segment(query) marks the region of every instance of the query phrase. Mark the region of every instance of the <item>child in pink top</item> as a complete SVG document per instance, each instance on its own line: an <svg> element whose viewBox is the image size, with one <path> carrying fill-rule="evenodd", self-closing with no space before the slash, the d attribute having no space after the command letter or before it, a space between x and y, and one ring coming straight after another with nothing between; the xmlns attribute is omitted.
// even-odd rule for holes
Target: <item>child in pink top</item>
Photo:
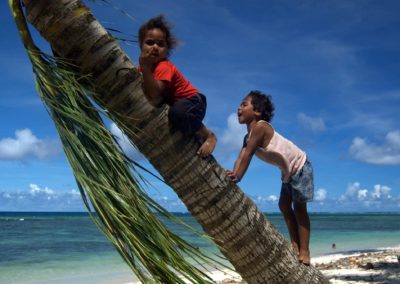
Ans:
<svg viewBox="0 0 400 284"><path fill-rule="evenodd" d="M152 105L158 107L165 103L170 106L168 115L171 124L185 134L195 134L202 144L197 152L202 158L210 155L216 146L217 139L213 132L207 128L202 122L206 111L206 97L202 94L183 76L172 62L167 59L170 54L170 50L176 47L177 40L171 35L169 24L165 21L164 17L161 15L151 19L140 27L139 32L139 42L141 50L139 61L143 79L143 88L147 98Z"/></svg>
<svg viewBox="0 0 400 284"><path fill-rule="evenodd" d="M270 124L274 113L274 107L270 96L265 95L258 91L251 91L243 100L238 110L238 115L239 123L247 125L248 134L245 136L243 148L242 149L232 171L226 170L227 175L235 182L239 182L244 175L254 154L266 162L280 168L282 177L282 185L279 203L279 207L282 212L287 225L292 245L299 258L299 261L306 265L310 264L309 240L310 236L310 225L309 216L307 210L307 202L312 201L314 188L313 181L313 172L311 164L307 158L305 153L293 143L276 132Z"/></svg>

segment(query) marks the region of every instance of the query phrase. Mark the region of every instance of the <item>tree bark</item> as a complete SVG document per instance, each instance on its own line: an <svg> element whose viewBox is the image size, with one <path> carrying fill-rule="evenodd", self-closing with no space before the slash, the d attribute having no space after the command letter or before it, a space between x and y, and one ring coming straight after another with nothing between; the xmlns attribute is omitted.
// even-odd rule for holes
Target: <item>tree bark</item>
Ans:
<svg viewBox="0 0 400 284"><path fill-rule="evenodd" d="M291 248L290 244L272 225L249 198L244 195L240 188L228 180L222 167L211 157L205 159L199 158L196 152L199 146L197 141L192 137L185 137L170 126L167 117L168 107L154 108L148 103L141 89L141 77L127 56L119 46L116 41L100 24L80 0L24 0L27 19L50 44L53 50L60 56L72 61L76 65L78 74L90 74L97 95L96 102L116 118L121 129L130 129L126 133L133 142L165 180L172 187L191 213L203 228L205 232L211 236L220 247L222 252L247 283L329 283L315 267L299 264Z"/></svg>

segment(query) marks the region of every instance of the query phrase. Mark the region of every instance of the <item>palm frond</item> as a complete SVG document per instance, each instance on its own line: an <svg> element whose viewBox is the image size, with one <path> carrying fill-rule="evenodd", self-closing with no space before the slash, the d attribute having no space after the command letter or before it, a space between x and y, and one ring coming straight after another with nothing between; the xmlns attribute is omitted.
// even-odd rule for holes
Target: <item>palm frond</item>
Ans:
<svg viewBox="0 0 400 284"><path fill-rule="evenodd" d="M30 36L19 1L10 0L10 5L22 39L32 64L37 90L58 131L65 153L73 172L84 203L94 222L116 248L122 257L142 282L147 283L206 283L213 282L198 266L204 264L221 263L211 258L170 231L157 216L162 216L175 220L174 216L160 206L145 193L140 182L141 177L134 167L132 162L122 153L116 144L112 135L106 127L97 109L89 98L93 95L86 85L88 78L76 76L70 65L40 51L34 44Z"/></svg>

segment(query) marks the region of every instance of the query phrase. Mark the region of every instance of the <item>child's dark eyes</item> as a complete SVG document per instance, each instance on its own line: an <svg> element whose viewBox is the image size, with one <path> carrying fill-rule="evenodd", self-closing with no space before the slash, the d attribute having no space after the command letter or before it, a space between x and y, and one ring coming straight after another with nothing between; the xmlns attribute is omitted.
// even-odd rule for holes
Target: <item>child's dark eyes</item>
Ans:
<svg viewBox="0 0 400 284"><path fill-rule="evenodd" d="M160 47L164 47L166 46L166 42L163 40L146 40L144 43L147 45L152 46L156 44L157 45Z"/></svg>

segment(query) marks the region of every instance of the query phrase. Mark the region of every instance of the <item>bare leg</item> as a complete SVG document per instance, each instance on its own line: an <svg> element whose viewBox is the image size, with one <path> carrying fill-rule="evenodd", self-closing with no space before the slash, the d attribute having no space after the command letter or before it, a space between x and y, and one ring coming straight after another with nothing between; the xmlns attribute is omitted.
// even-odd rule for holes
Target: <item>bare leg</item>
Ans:
<svg viewBox="0 0 400 284"><path fill-rule="evenodd" d="M196 133L197 136L202 144L199 149L197 153L198 155L202 157L206 157L210 155L216 146L217 138L213 132L208 129L203 125Z"/></svg>
<svg viewBox="0 0 400 284"><path fill-rule="evenodd" d="M310 253L309 249L310 231L310 223L309 216L307 210L307 203L303 203L295 202L294 205L295 216L297 221L298 229L298 233L300 241L299 259L303 264L308 265L310 264Z"/></svg>
<svg viewBox="0 0 400 284"><path fill-rule="evenodd" d="M280 198L279 203L279 207L283 215L288 228L289 235L291 240L292 246L297 256L299 256L299 251L300 245L299 240L298 229L295 215L291 205L292 203L292 197L288 195L281 195Z"/></svg>

